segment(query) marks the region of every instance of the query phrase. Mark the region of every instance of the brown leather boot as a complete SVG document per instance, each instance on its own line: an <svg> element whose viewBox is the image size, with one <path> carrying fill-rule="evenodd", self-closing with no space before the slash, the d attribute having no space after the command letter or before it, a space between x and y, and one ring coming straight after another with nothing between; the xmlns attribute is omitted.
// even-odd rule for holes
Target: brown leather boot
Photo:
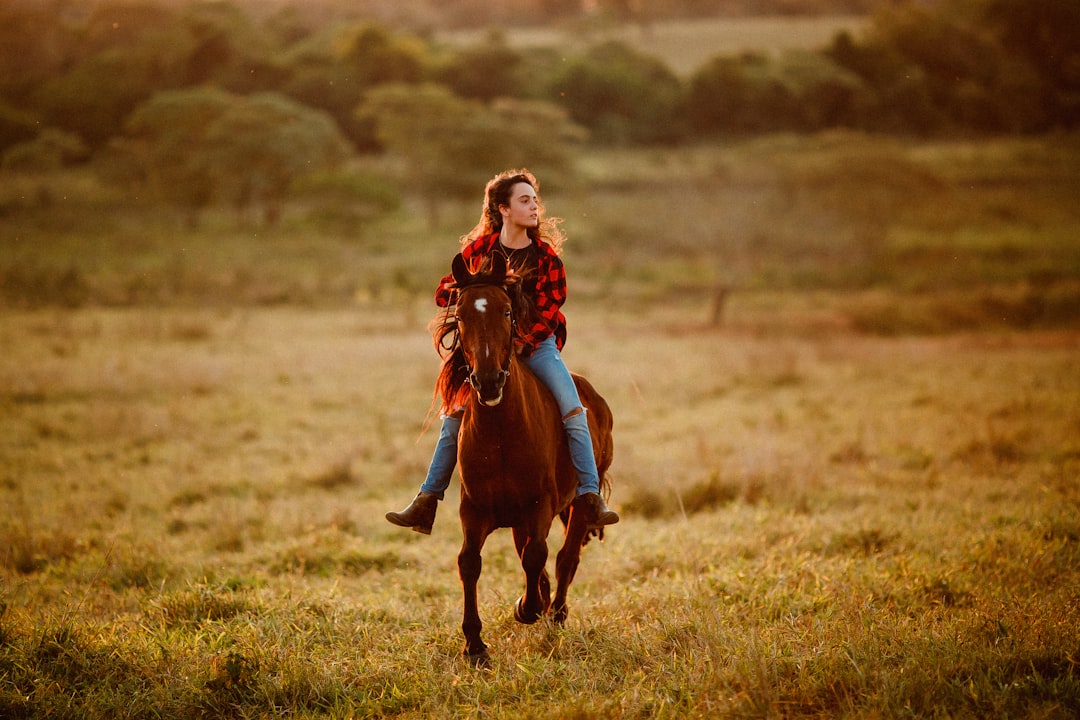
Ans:
<svg viewBox="0 0 1080 720"><path fill-rule="evenodd" d="M410 528L414 531L430 536L437 509L438 497L421 491L414 499L407 508L399 512L388 512L385 516L390 523L398 526Z"/></svg>
<svg viewBox="0 0 1080 720"><path fill-rule="evenodd" d="M602 496L598 493L590 492L576 498L575 503L584 513L586 524L591 527L599 527L618 523L620 519L616 512L608 508Z"/></svg>

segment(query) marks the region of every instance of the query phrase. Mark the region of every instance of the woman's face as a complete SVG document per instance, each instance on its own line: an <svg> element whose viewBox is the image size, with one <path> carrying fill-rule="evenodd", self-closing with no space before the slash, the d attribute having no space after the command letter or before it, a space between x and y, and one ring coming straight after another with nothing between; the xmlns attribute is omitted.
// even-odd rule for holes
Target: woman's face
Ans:
<svg viewBox="0 0 1080 720"><path fill-rule="evenodd" d="M535 191L529 183L523 182L518 182L511 188L508 205L499 205L502 214L504 226L516 226L528 228L537 227L539 219L539 205Z"/></svg>

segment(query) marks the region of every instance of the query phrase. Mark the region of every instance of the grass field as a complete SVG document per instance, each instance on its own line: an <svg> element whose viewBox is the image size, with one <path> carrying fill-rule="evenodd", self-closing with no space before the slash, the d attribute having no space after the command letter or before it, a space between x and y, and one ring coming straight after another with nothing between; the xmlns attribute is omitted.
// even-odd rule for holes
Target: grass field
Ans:
<svg viewBox="0 0 1080 720"><path fill-rule="evenodd" d="M614 502L625 519L586 551L566 628L517 626L510 615L521 581L508 534L496 535L487 548L480 601L495 662L487 671L471 671L460 658L459 594L454 561L460 536L450 496L430 539L392 527L381 516L414 493L435 438L420 433L435 361L421 326L403 326L400 309L200 311L104 310L8 313L0 320L3 484L0 712L6 717L297 717L596 717L829 716L1072 717L1080 708L1078 586L1080 579L1080 336L1071 332L881 339L834 331L813 337L702 329L674 304L632 317L612 310L571 308L575 332L567 361L592 376L611 402L617 418Z"/></svg>
<svg viewBox="0 0 1080 720"><path fill-rule="evenodd" d="M85 174L19 179L0 188L5 256L0 271L0 717L478 717L493 718L872 717L1073 718L1080 712L1080 352L1079 147L1074 136L924 143L842 134L677 149L590 152L581 156L575 185L551 186L547 202L567 220L571 289L568 364L591 377L615 410L614 504L624 519L585 551L566 627L520 626L511 619L521 576L507 532L489 541L479 591L493 666L475 672L461 658L456 497L451 491L430 538L392 527L381 517L414 495L436 438L424 428L437 361L424 326L432 312L428 291L476 208L447 208L444 227L431 232L407 207L395 217L330 227L292 206L280 228L252 228L212 214L196 232L105 189ZM715 291L732 289L721 317L710 313Z"/></svg>

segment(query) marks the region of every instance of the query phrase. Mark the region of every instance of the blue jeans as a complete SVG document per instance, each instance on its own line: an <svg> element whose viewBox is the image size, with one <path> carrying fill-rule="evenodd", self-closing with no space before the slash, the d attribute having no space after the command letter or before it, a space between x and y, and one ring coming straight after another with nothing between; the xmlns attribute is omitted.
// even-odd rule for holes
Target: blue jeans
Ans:
<svg viewBox="0 0 1080 720"><path fill-rule="evenodd" d="M572 377L562 358L554 337L550 337L539 344L531 356L522 359L529 368L552 392L562 417L572 461L578 477L577 495L600 491L600 482L587 418ZM421 492L434 495L441 500L450 483L457 458L457 438L462 420L451 415L443 415L440 435ZM581 412L570 415L579 408Z"/></svg>
<svg viewBox="0 0 1080 720"><path fill-rule="evenodd" d="M426 477L420 489L421 492L434 495L440 500L444 499L444 494L450 483L457 459L457 444L458 434L462 422L461 418L443 413L440 433L433 456L429 465Z"/></svg>

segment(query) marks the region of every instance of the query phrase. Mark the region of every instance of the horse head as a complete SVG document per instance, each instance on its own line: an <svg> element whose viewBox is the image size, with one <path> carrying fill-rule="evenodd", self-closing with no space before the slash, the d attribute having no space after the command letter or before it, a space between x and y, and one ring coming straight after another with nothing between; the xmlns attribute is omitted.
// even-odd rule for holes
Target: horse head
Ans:
<svg viewBox="0 0 1080 720"><path fill-rule="evenodd" d="M460 253L453 259L452 270L458 292L456 306L458 337L468 368L468 382L484 405L493 407L501 403L504 388L510 373L513 355L514 325L513 306L509 289L518 280L512 272L508 273L506 259L500 252L490 255L490 267L484 271L472 272Z"/></svg>

